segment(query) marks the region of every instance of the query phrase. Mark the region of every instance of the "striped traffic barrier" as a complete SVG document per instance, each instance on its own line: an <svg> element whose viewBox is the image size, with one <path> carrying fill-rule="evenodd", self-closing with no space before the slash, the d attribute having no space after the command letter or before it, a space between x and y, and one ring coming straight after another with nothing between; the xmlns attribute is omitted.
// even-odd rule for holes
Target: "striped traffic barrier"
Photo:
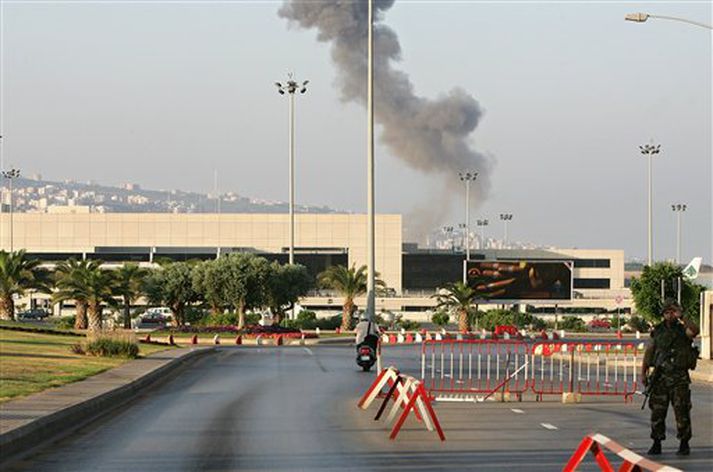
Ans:
<svg viewBox="0 0 713 472"><path fill-rule="evenodd" d="M624 447L602 434L595 433L585 436L563 469L563 472L575 472L588 453L591 452L600 469L607 472L615 470L611 463L604 453L604 449L609 450L623 460L622 464L618 468L619 471L648 471L671 472L681 472L681 470L670 466L667 466L643 457Z"/></svg>

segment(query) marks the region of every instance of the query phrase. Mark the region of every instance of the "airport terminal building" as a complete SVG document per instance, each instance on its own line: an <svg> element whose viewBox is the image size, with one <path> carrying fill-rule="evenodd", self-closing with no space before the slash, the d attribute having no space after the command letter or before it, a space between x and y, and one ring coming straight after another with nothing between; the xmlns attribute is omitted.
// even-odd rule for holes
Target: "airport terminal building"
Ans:
<svg viewBox="0 0 713 472"><path fill-rule="evenodd" d="M185 214L149 213L15 213L11 224L9 214L3 213L0 222L0 246L6 250L12 247L25 249L30 256L49 263L71 257L103 260L109 264L129 261L150 264L160 257L178 260L215 258L222 254L239 251L256 253L270 260L287 261L289 240L289 218L287 214ZM430 297L439 286L463 279L464 256L463 252L425 249L403 241L401 215L383 214L376 216L376 268L390 289L387 296L377 298L377 308L403 312L417 312L431 309L435 303ZM573 266L573 298L559 306L596 307L610 310L631 307L629 290L624 287L624 250L569 249L545 250L472 249L470 259L490 261L571 261ZM331 265L364 265L367 258L367 217L362 214L297 214L295 228L295 261L306 266L314 276ZM338 310L341 303L338 295L316 290L303 301L303 305L318 310Z"/></svg>

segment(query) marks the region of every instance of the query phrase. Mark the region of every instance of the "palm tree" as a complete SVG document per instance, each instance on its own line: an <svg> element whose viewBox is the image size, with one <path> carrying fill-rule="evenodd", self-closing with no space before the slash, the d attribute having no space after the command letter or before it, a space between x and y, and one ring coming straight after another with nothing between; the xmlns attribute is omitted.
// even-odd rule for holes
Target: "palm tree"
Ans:
<svg viewBox="0 0 713 472"><path fill-rule="evenodd" d="M468 311L477 293L468 285L462 282L457 282L448 285L437 293L431 296L437 299L437 308L443 308L456 311L458 318L458 323L459 331L464 332L469 331L470 327Z"/></svg>
<svg viewBox="0 0 713 472"><path fill-rule="evenodd" d="M67 300L73 300L75 303L75 329L87 329L87 301L88 295L86 291L85 277L88 272L99 269L101 265L101 261L95 260L78 260L74 258L70 258L57 264L55 271L55 285L58 290L54 293L52 298L55 303Z"/></svg>
<svg viewBox="0 0 713 472"><path fill-rule="evenodd" d="M85 270L78 271L74 277L62 284L58 284L60 289L54 295L55 301L61 301L69 299L82 299L86 304L88 323L87 335L91 338L101 331L102 312L104 304L112 306L116 306L115 293L116 280L113 272L101 268L101 261L92 261L92 264L88 264Z"/></svg>
<svg viewBox="0 0 713 472"><path fill-rule="evenodd" d="M331 266L318 275L318 282L321 287L335 290L341 294L344 298L341 329L349 331L351 323L351 317L356 308L354 301L355 298L365 294L367 291L367 269L366 265L361 266L357 271L354 265L350 268L340 265ZM379 287L386 287L385 283L379 279L377 273L376 285Z"/></svg>
<svg viewBox="0 0 713 472"><path fill-rule="evenodd" d="M125 329L131 329L131 318L130 313L131 303L138 298L144 293L144 285L146 278L149 274L149 270L140 267L135 263L126 263L114 272L116 284L115 289L115 293L123 299L124 318L123 323Z"/></svg>
<svg viewBox="0 0 713 472"><path fill-rule="evenodd" d="M7 320L14 320L14 314L15 310L13 296L23 296L26 291L34 289L43 291L47 290L45 272L39 268L40 262L36 260L31 260L27 258L24 250L9 252L2 250L0 253L0 319Z"/></svg>

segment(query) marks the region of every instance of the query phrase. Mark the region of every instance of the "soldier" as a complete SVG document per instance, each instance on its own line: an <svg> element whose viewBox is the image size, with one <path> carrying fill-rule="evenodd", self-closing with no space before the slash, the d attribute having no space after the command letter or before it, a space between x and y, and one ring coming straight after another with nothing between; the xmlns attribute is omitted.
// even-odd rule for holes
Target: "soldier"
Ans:
<svg viewBox="0 0 713 472"><path fill-rule="evenodd" d="M651 413L651 438L655 441L647 453L651 455L661 454L661 443L665 438L665 421L669 403L673 406L677 429L677 438L681 441L677 455L688 455L690 451L689 441L692 435L690 416L691 404L688 369L695 367L696 357L693 350L692 341L697 335L699 331L695 324L683 317L682 307L677 302L669 301L664 304L663 311L664 321L657 325L651 333L651 339L645 353L642 368L642 377L646 386L652 379L647 376L650 366L661 370L656 376L656 384L652 386L649 402Z"/></svg>

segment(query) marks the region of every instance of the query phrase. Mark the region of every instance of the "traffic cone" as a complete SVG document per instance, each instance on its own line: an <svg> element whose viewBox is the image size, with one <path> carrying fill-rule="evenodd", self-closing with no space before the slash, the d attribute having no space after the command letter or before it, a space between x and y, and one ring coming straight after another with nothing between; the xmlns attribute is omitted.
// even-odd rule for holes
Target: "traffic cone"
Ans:
<svg viewBox="0 0 713 472"><path fill-rule="evenodd" d="M144 341L148 343L152 342L151 341L151 337L150 333L148 333L145 338Z"/></svg>
<svg viewBox="0 0 713 472"><path fill-rule="evenodd" d="M190 343L194 345L198 344L198 337L197 335L193 335L191 338Z"/></svg>
<svg viewBox="0 0 713 472"><path fill-rule="evenodd" d="M235 344L238 345L242 345L242 337L241 335L237 335L235 339Z"/></svg>
<svg viewBox="0 0 713 472"><path fill-rule="evenodd" d="M219 345L220 343L220 339L218 334L216 334L213 339L213 341L215 345Z"/></svg>
<svg viewBox="0 0 713 472"><path fill-rule="evenodd" d="M278 346L282 346L284 344L283 341L283 337L282 335L278 335L276 338L276 345Z"/></svg>
<svg viewBox="0 0 713 472"><path fill-rule="evenodd" d="M175 345L174 339L172 334L169 334L168 341L169 345Z"/></svg>

